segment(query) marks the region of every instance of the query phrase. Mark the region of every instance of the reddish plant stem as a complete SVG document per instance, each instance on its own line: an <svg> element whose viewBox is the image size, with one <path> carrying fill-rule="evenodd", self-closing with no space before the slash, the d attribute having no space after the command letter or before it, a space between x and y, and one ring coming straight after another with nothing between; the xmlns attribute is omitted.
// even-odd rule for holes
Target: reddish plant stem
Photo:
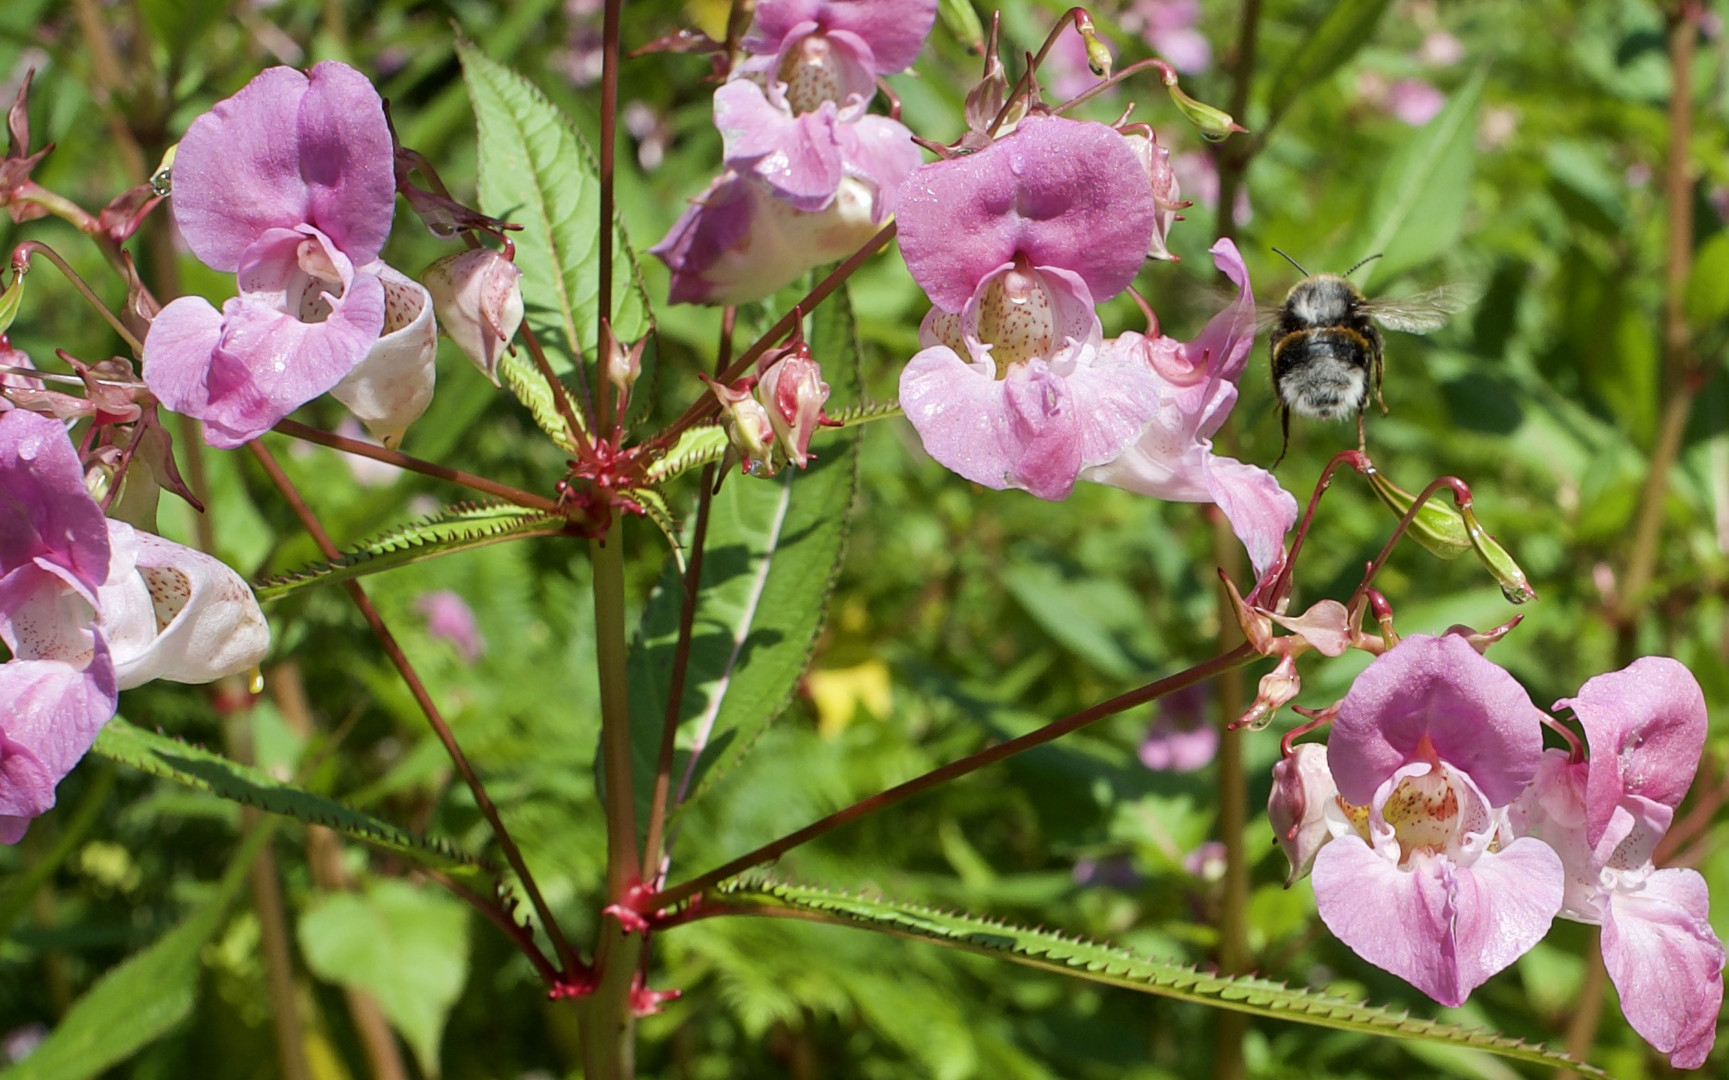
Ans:
<svg viewBox="0 0 1729 1080"><path fill-rule="evenodd" d="M698 503L684 585L678 637L669 681L668 702L658 756L643 862L644 871L656 886L662 884L661 869L671 772L684 689L688 673L689 653L702 569L709 515L713 496L715 467L709 464L702 472L698 492ZM729 363L737 308L728 304L723 310L715 364L716 372L724 371Z"/></svg>
<svg viewBox="0 0 1729 1080"><path fill-rule="evenodd" d="M599 276L597 292L597 306L601 319L612 318L613 224L615 210L616 122L618 99L619 26L621 3L607 2L603 14L603 66L601 82L599 168ZM595 440L607 439L614 426L611 380L602 373L596 379Z"/></svg>
<svg viewBox="0 0 1729 1080"><path fill-rule="evenodd" d="M865 799L675 887L657 893L641 906L643 911L657 911L680 902L737 873L772 861L787 851L846 824L936 786L1054 740L1102 719L1236 668L1259 657L1247 644L1179 673L1122 694L1019 737L968 756Z"/></svg>
<svg viewBox="0 0 1729 1080"><path fill-rule="evenodd" d="M582 423L576 411L568 389L555 372L536 336L528 326L524 325L518 330L524 345L534 362L538 372L545 381L554 398L555 406L569 430L572 442L579 454L591 453L593 443L601 437ZM579 376L585 368L579 351L573 358ZM572 342L572 348L580 349L579 343ZM603 387L608 381L601 379Z"/></svg>
<svg viewBox="0 0 1729 1080"><path fill-rule="evenodd" d="M794 331L804 315L808 315L851 276L865 260L872 256L896 236L896 224L891 219L868 241L831 272L751 346L717 376L717 381L724 383L737 378L759 357ZM714 394L705 392L671 425L653 440L663 446L671 446L683 432L717 412L720 404Z"/></svg>
<svg viewBox="0 0 1729 1080"><path fill-rule="evenodd" d="M142 343L100 299L91 288L70 266L61 256L45 243L32 240L21 242L14 251L13 266L21 271L37 253L41 254L56 266L91 306L95 308L136 355L141 355ZM19 261L21 255L24 262Z"/></svg>
<svg viewBox="0 0 1729 1080"><path fill-rule="evenodd" d="M1345 606L1348 610L1357 611L1359 602L1364 599L1375 577L1390 556L1393 549L1408 530L1416 515L1431 497L1442 488L1452 488L1456 505L1462 510L1467 509L1473 504L1469 487L1457 477L1445 476L1434 480L1422 490L1414 500L1411 506L1401 517L1396 527L1377 556L1367 567L1363 578Z"/></svg>
<svg viewBox="0 0 1729 1080"><path fill-rule="evenodd" d="M520 852L483 785L410 661L359 583L351 580L342 583L411 693L470 790L509 863L518 876L557 953L566 975L574 976L587 970L565 939ZM256 439L246 444L326 557L335 560L341 553L271 453Z"/></svg>
<svg viewBox="0 0 1729 1080"><path fill-rule="evenodd" d="M706 534L712 500L715 465L704 466L701 477L691 549L685 574L679 628L668 686L668 698L657 762L643 863L644 870L655 884L659 884L660 866L670 791L671 774L683 695L688 672L690 647L704 556Z"/></svg>
<svg viewBox="0 0 1729 1080"><path fill-rule="evenodd" d="M423 868L421 872L482 914L514 942L549 986L558 986L565 982L536 942L531 928L516 922L500 902L488 899L438 871Z"/></svg>
<svg viewBox="0 0 1729 1080"><path fill-rule="evenodd" d="M405 470L436 478L501 498L516 505L555 514L562 514L565 508L554 500L439 464L412 457L401 452L317 429L285 418L276 424L272 430L288 436L393 465Z"/></svg>

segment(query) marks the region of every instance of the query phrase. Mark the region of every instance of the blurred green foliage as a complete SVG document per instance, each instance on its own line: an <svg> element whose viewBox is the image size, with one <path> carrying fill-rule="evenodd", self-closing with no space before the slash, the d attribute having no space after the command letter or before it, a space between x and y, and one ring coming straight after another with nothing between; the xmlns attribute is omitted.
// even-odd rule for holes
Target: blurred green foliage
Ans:
<svg viewBox="0 0 1729 1080"><path fill-rule="evenodd" d="M1651 586L1627 616L1620 599L1664 401L1661 374L1669 81L1663 14L1654 2L1266 0L1245 124L1260 139L1235 227L1264 305L1297 280L1275 245L1313 269L1341 270L1385 247L1364 281L1379 296L1461 279L1483 290L1475 310L1429 338L1389 334L1385 416L1369 416L1370 454L1405 489L1451 473L1471 484L1480 518L1521 562L1541 598L1494 654L1544 704L1641 652L1678 656L1704 684L1714 725L1681 855L1713 885L1720 936L1729 925L1724 769L1729 567L1729 291L1729 2L1713 0L1694 63L1688 348L1698 364L1691 411L1660 515ZM1085 485L1063 505L972 487L926 459L909 427L896 420L864 429L851 533L817 653L791 706L678 822L671 881L699 872L877 790L1212 655L1221 628L1211 512ZM736 1077L1155 1078L1212 1074L1213 1013L877 935L781 920L712 919L656 937L651 982L686 996L641 1025L641 1075L693 1080ZM456 34L533 81L592 143L598 131L599 5L576 0L326 3L11 1L0 8L0 76L8 90L34 67L33 139L57 144L36 179L93 210L146 176L188 121L270 64L342 59L375 77L405 143L432 158L459 198L475 194L475 130L455 51ZM774 874L1061 927L1164 957L1210 962L1222 894L1215 864L1192 858L1217 832L1216 773L1154 773L1135 756L1151 715L1141 709L872 817L783 857ZM491 792L569 934L591 941L605 852L593 770L599 711L585 549L554 538L493 547L367 580ZM343 861L362 891L337 897L315 882L305 830L289 822L273 846L295 938L307 1062L320 1080L370 1073L337 973L360 966L426 1075L516 1078L573 1074L575 1024L504 937L424 885L405 894L400 860L352 846ZM18 916L0 947L0 1037L53 1026L106 969L195 917L233 854L242 817L230 803L91 761L61 785L60 807L0 856L0 913ZM152 685L128 692L121 709L134 723L205 743L484 856L497 854L470 797L346 599L333 589L302 592L271 607L275 641L263 705L225 723L205 693ZM1450 1014L1332 941L1252 811L1248 939L1257 973L1542 1040L1558 1038L1578 1004L1588 935L1570 923ZM704 56L654 54L623 66L619 210L638 251L656 241L719 166ZM256 914L239 905L205 948L196 1008L116 1075L230 1078L279 1076ZM439 395L404 450L549 494L565 455L446 345ZM1206 195L1207 152L1149 77L1085 110L1108 120L1131 101L1181 158L1191 209L1170 240L1182 263L1149 265L1138 282L1168 332L1188 338L1208 317L1219 212ZM1241 1042L1249 1076L1509 1075L1481 1055L1257 1020ZM423 477L375 471L272 437L271 444L339 543L352 543L462 496ZM248 457L204 454L217 553L248 575L302 567L317 553ZM1406 633L1502 623L1511 613L1473 559L1443 562L1405 543L1378 580ZM1326 497L1303 560L1297 603L1346 595L1393 523L1364 483L1342 474ZM891 398L926 305L891 252L854 277L863 399ZM664 305L666 272L651 259L641 266L660 335L644 433L701 393L694 372L712 370L719 313ZM941 21L914 72L889 79L915 132L953 140L977 62L950 28ZM45 365L58 348L92 361L122 348L65 284L40 263L11 340ZM131 248L158 295L226 296L231 284L180 252L160 211ZM1204 102L1228 102L1242 5L1203 0L1198 23L1216 60L1182 85ZM1251 374L1223 440L1230 453L1264 465L1278 452L1277 411L1267 377ZM125 292L75 230L51 220L0 226L0 240L49 242L116 306ZM417 598L444 587L468 601L487 647L472 663L428 632ZM625 5L627 50L694 22L718 32L723 3ZM1306 424L1278 475L1302 501L1349 428ZM1656 1075L1661 1067L1610 1007L1590 1059L1620 1077ZM625 530L635 610L646 605L666 549L653 525L631 520ZM1035 49L1064 4L1008 0L1004 55ZM1300 705L1334 702L1367 658L1308 663ZM403 215L385 258L412 272L449 250ZM1387 110L1400 79L1430 82L1448 103L1422 127ZM1244 740L1251 810L1265 798L1276 736ZM1094 12L1123 62L1148 54L1109 3ZM423 938L437 943L425 979L383 969ZM741 345L798 297L797 289L740 316ZM1107 333L1140 325L1126 298L1107 309ZM191 541L190 514L165 507L164 532ZM334 428L340 411L322 400L306 420ZM669 492L682 515L695 497L692 477ZM1424 49L1442 32L1458 40L1457 58Z"/></svg>

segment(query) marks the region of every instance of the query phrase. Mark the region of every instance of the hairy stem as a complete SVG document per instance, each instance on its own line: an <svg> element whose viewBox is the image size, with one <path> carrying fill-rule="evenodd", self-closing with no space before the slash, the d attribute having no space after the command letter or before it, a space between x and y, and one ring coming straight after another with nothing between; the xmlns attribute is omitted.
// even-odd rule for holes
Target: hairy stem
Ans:
<svg viewBox="0 0 1729 1080"><path fill-rule="evenodd" d="M1258 657L1254 650L1245 645L1193 667L1086 709L1027 734L965 757L863 800L677 886L655 894L641 909L658 911L686 899L742 871L771 862L785 852L848 823L954 779L1046 743L1107 717L1244 665Z"/></svg>

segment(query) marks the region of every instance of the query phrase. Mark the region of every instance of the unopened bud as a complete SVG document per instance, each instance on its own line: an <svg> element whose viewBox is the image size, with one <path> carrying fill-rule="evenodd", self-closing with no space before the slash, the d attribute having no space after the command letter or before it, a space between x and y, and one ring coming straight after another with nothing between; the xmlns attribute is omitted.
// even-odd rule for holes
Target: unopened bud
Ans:
<svg viewBox="0 0 1729 1080"><path fill-rule="evenodd" d="M1301 683L1293 656L1285 654L1271 672L1261 678L1259 683L1257 696L1248 710L1231 725L1232 729L1263 730L1269 724L1279 708L1293 700L1301 690Z"/></svg>
<svg viewBox="0 0 1729 1080"><path fill-rule="evenodd" d="M782 358L763 370L756 388L756 398L765 408L774 432L777 463L790 463L805 469L809 459L808 447L815 429L825 418L823 408L830 393L830 386L822 379L820 365L812 358L808 345L799 342Z"/></svg>
<svg viewBox="0 0 1729 1080"><path fill-rule="evenodd" d="M1337 798L1337 788L1328 768L1326 746L1318 743L1302 743L1273 766L1274 785L1268 799L1268 813L1277 841L1290 863L1290 873L1286 880L1287 887L1309 873L1317 852L1331 837L1325 818L1326 803Z"/></svg>
<svg viewBox="0 0 1729 1080"><path fill-rule="evenodd" d="M1234 133L1247 131L1237 123L1228 113L1193 99L1174 82L1168 82L1167 88L1174 102L1182 114L1199 132L1206 141L1220 142Z"/></svg>
<svg viewBox="0 0 1729 1080"><path fill-rule="evenodd" d="M489 248L479 248L443 257L427 268L422 280L432 297L439 324L470 360L497 386L499 358L521 324L524 310L520 286L521 270L511 261Z"/></svg>
<svg viewBox="0 0 1729 1080"><path fill-rule="evenodd" d="M705 375L699 375L713 392L721 405L723 427L731 444L731 452L741 460L741 469L753 475L772 476L775 470L769 451L775 440L775 432L769 413L752 394L754 379L747 379L733 386L724 385Z"/></svg>
<svg viewBox="0 0 1729 1080"><path fill-rule="evenodd" d="M605 371L606 377L618 391L622 398L628 395L641 373L643 352L647 342L645 337L627 348L614 337L609 324L603 322L603 341Z"/></svg>

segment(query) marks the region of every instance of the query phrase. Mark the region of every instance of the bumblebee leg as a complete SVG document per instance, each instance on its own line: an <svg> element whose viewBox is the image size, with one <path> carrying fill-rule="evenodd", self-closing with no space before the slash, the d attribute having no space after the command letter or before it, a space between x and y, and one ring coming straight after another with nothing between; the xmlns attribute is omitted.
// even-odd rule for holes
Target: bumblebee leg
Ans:
<svg viewBox="0 0 1729 1080"><path fill-rule="evenodd" d="M1276 468L1282 461L1288 450L1289 438L1289 421L1290 411L1289 407L1281 404L1281 422L1282 440L1281 451L1270 468Z"/></svg>
<svg viewBox="0 0 1729 1080"><path fill-rule="evenodd" d="M1376 400L1383 414L1388 416L1389 410L1382 394L1382 390L1384 370L1384 355L1380 350L1376 350L1374 356L1374 368L1373 377Z"/></svg>
<svg viewBox="0 0 1729 1080"><path fill-rule="evenodd" d="M1357 419L1357 430L1359 445L1359 452L1366 453L1365 414L1366 409L1360 408Z"/></svg>

